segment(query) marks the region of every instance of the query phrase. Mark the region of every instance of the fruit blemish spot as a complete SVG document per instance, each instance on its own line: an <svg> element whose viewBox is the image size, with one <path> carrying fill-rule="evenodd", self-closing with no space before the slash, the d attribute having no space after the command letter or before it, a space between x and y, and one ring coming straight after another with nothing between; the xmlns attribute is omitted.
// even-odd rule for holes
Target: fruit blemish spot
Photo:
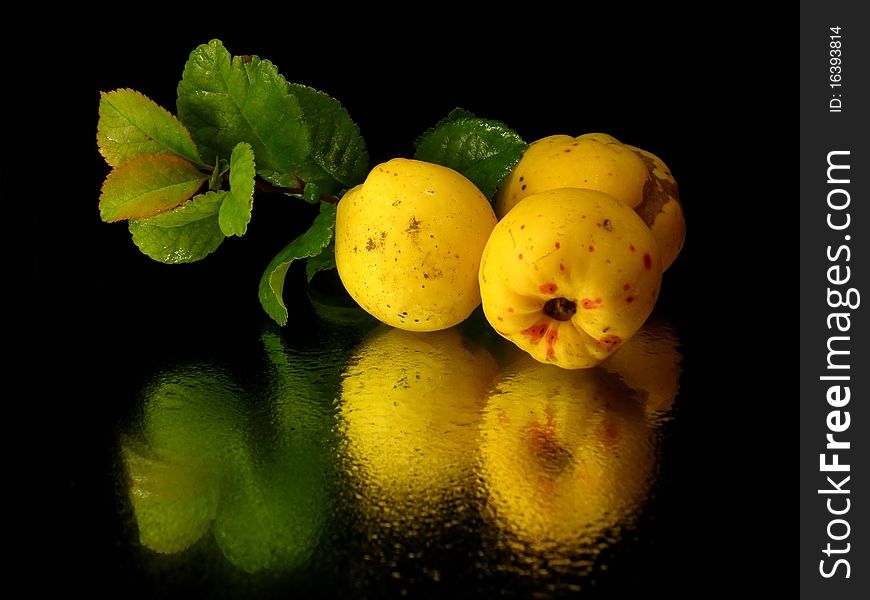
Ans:
<svg viewBox="0 0 870 600"><path fill-rule="evenodd" d="M612 348L622 343L622 339L616 335L607 335L598 340L599 344L607 348Z"/></svg>
<svg viewBox="0 0 870 600"><path fill-rule="evenodd" d="M542 293L552 295L557 291L557 285L554 283L544 283L539 286L539 289Z"/></svg>
<svg viewBox="0 0 870 600"><path fill-rule="evenodd" d="M643 259L644 267L648 270L652 268L652 259L649 253L645 253L643 257Z"/></svg>
<svg viewBox="0 0 870 600"><path fill-rule="evenodd" d="M585 298L581 300L581 305L584 309L589 310L595 309L599 307L602 302L602 298L589 299L591 298Z"/></svg>
<svg viewBox="0 0 870 600"><path fill-rule="evenodd" d="M520 334L529 337L530 343L535 344L541 340L547 332L548 326L546 322L540 322L542 323L535 324L521 331Z"/></svg>
<svg viewBox="0 0 870 600"><path fill-rule="evenodd" d="M548 361L554 360L555 354L555 344L558 339L558 330L554 328L549 330L546 335L546 342L547 346L546 357Z"/></svg>

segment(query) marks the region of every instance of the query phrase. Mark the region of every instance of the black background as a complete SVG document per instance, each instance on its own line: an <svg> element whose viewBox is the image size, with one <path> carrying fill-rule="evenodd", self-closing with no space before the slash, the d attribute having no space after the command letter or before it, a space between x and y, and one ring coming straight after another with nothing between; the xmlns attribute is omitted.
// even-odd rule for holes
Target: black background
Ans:
<svg viewBox="0 0 870 600"><path fill-rule="evenodd" d="M687 246L665 278L659 307L677 328L685 357L677 424L666 448L672 461L663 474L664 509L657 517L655 543L643 545L615 590L685 592L780 590L788 585L780 564L794 555L797 533L786 438L798 413L787 364L794 358L797 260L793 181L787 162L798 145L790 95L798 68L787 43L770 41L777 28L731 16L643 14L626 25L626 15L549 15L540 23L519 13L501 21L475 21L457 15L374 28L378 14L343 23L298 13L275 19L268 31L245 20L218 14L200 18L226 25L168 28L161 23L131 31L123 22L53 35L44 68L30 69L26 91L40 99L24 108L19 139L27 159L3 160L2 204L27 208L23 241L11 221L2 228L10 249L25 254L27 283L24 306L7 312L10 329L23 328L29 374L9 417L22 441L12 442L10 468L22 476L15 504L23 518L21 556L33 588L58 585L99 596L117 593L135 572L121 543L110 450L135 390L135 378L161 360L160 333L190 339L190 353L242 345L264 321L255 291L264 264L314 216L307 207L260 200L246 238L230 240L201 264L174 267L159 265L137 252L124 225L100 223L97 207L100 185L109 170L98 154L95 141L99 92L130 86L174 112L175 89L189 52L211 38L221 38L232 54L255 54L273 61L289 80L310 85L339 99L362 129L373 164L413 153L413 138L457 106L508 123L529 141L555 133L605 132L660 155L678 179L688 224ZM763 54L749 40L761 32L767 37ZM8 55L33 58L27 47L10 47ZM10 362L9 379L18 377L16 360Z"/></svg>

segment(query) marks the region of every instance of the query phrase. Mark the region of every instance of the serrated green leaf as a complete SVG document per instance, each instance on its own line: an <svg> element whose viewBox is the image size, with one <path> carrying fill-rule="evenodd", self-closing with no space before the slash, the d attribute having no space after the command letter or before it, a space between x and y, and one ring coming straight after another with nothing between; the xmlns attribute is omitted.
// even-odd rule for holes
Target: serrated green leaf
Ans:
<svg viewBox="0 0 870 600"><path fill-rule="evenodd" d="M358 126L354 123L349 114L339 102L326 94L306 86L292 83L287 85L290 91L298 100L303 112L304 121L309 131L311 146L309 158L295 169L295 173L307 183L317 183L322 193L335 194L341 189L351 187L364 179L368 170L368 154Z"/></svg>
<svg viewBox="0 0 870 600"><path fill-rule="evenodd" d="M102 187L99 205L102 221L113 222L126 219L144 219L173 208L179 205L193 196L208 176L202 173L186 159L174 155L163 154L139 156L126 161L111 171Z"/></svg>
<svg viewBox="0 0 870 600"><path fill-rule="evenodd" d="M519 160L527 145L517 133L502 123L475 117L461 116L453 119L449 118L442 121L419 138L415 143L416 149L414 158L447 166L463 174L474 183L488 198L492 198L501 183Z"/></svg>
<svg viewBox="0 0 870 600"><path fill-rule="evenodd" d="M218 214L227 192L219 191L199 195L175 209L144 220L133 220L128 223L135 245L146 255L157 261L171 264L195 262L214 252L225 238L218 223Z"/></svg>
<svg viewBox="0 0 870 600"><path fill-rule="evenodd" d="M261 279L259 287L259 298L262 306L269 316L282 326L286 324L288 319L288 312L283 300L283 292L286 274L293 261L318 255L326 248L332 239L335 224L336 206L322 201L320 208L320 212L308 230L290 243L275 256L266 269Z"/></svg>
<svg viewBox="0 0 870 600"><path fill-rule="evenodd" d="M107 93L101 93L97 137L99 151L110 166L117 166L132 158L152 154L172 154L183 157L197 164L201 164L201 159L189 132L173 115L139 92L129 89L120 89Z"/></svg>
<svg viewBox="0 0 870 600"><path fill-rule="evenodd" d="M526 145L513 147L493 155L465 169L462 174L475 184L487 198L492 199L503 181L511 172L515 165L519 162L527 147Z"/></svg>
<svg viewBox="0 0 870 600"><path fill-rule="evenodd" d="M318 254L307 258L306 263L306 277L309 284L317 272L330 270L336 268L335 258L334 241L332 241Z"/></svg>
<svg viewBox="0 0 870 600"><path fill-rule="evenodd" d="M177 92L177 106L179 117L188 128L206 160L212 161L215 156L229 156L236 144L243 141L250 143L256 156L258 169L282 173L291 171L308 157L310 150L308 131L303 121L302 110L296 97L289 92L286 81L271 62L254 56L232 57L219 40L213 40L194 49L186 65Z"/></svg>
<svg viewBox="0 0 870 600"><path fill-rule="evenodd" d="M427 137L437 129L447 123L464 118L476 118L475 114L465 109L457 107L449 111L448 115L439 121L433 126L428 129L415 140L414 143L415 148L419 145L422 139Z"/></svg>
<svg viewBox="0 0 870 600"><path fill-rule="evenodd" d="M233 149L230 160L229 173L230 190L222 203L219 214L219 224L221 229L226 236L236 235L240 237L246 233L247 227L251 219L253 201L255 170L255 159L253 151L250 145L244 142L240 142Z"/></svg>

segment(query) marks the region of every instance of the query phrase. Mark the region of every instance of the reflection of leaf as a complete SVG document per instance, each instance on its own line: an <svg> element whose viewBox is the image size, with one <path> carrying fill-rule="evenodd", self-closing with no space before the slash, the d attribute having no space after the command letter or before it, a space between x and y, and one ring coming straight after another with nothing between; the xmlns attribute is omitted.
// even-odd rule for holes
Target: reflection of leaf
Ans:
<svg viewBox="0 0 870 600"><path fill-rule="evenodd" d="M266 430L253 426L253 417L242 402L244 391L224 369L208 364L189 365L159 374L144 392L144 404L136 438L123 437L121 453L130 481L129 493L142 545L162 554L180 553L198 541L211 528L218 546L227 560L246 572L292 572L305 564L314 550L328 511L328 481L335 476L330 466L331 409L325 388L316 386L324 356L302 355L289 360L279 336L263 336L270 362L271 407L276 418ZM333 372L340 368L333 360Z"/></svg>
<svg viewBox="0 0 870 600"><path fill-rule="evenodd" d="M208 176L202 173L187 160L173 155L148 155L131 159L114 169L107 177L102 187L99 205L102 221L111 222L127 219L141 219L150 217L179 205L193 196Z"/></svg>
<svg viewBox="0 0 870 600"><path fill-rule="evenodd" d="M201 162L198 152L189 133L179 121L167 111L140 93L129 89L121 89L106 93L102 93L100 102L97 140L100 151L110 166L117 166L131 158L152 154L173 154L187 159L195 163Z"/></svg>
<svg viewBox="0 0 870 600"><path fill-rule="evenodd" d="M208 364L193 364L164 373L146 390L143 424L145 439L149 446L161 456L178 463L206 463L212 465L224 465L227 457L244 454L247 419L241 401L245 393L224 369Z"/></svg>
<svg viewBox="0 0 870 600"><path fill-rule="evenodd" d="M181 463L139 453L129 438L122 448L122 454L130 484L130 498L139 533L140 544L163 555L181 552L194 544L207 532L217 514L219 482L216 472L200 465Z"/></svg>
<svg viewBox="0 0 870 600"><path fill-rule="evenodd" d="M332 239L335 224L336 206L329 203L321 202L320 212L308 230L290 243L276 255L267 267L261 279L259 289L259 298L264 309L271 318L281 325L286 325L289 315L283 299L283 292L286 274L291 264L298 259L316 256L324 250Z"/></svg>
<svg viewBox="0 0 870 600"><path fill-rule="evenodd" d="M225 557L240 569L250 573L266 571L294 571L306 563L313 552L324 517L326 506L323 481L326 475L314 457L299 451L305 448L291 447L264 465L248 464L239 466L222 490L220 509L214 524L214 536Z"/></svg>
<svg viewBox="0 0 870 600"><path fill-rule="evenodd" d="M194 262L203 258L216 250L225 237L218 224L218 212L227 192L209 192L198 196L174 209L145 220L131 220L128 225L135 244L144 254L157 261L173 264Z"/></svg>

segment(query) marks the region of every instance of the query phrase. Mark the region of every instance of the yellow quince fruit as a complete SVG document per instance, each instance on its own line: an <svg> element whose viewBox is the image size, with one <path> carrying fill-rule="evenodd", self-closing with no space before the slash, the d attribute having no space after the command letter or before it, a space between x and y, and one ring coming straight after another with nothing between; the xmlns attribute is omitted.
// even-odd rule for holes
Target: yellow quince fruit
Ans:
<svg viewBox="0 0 870 600"><path fill-rule="evenodd" d="M335 258L339 277L349 293L362 308L385 324L409 331L434 331L448 328L466 319L481 301L477 278L481 254L497 219L488 200L473 183L456 171L446 167L416 160L398 158L376 166L369 174L364 183L349 190L338 203L335 230Z"/></svg>

